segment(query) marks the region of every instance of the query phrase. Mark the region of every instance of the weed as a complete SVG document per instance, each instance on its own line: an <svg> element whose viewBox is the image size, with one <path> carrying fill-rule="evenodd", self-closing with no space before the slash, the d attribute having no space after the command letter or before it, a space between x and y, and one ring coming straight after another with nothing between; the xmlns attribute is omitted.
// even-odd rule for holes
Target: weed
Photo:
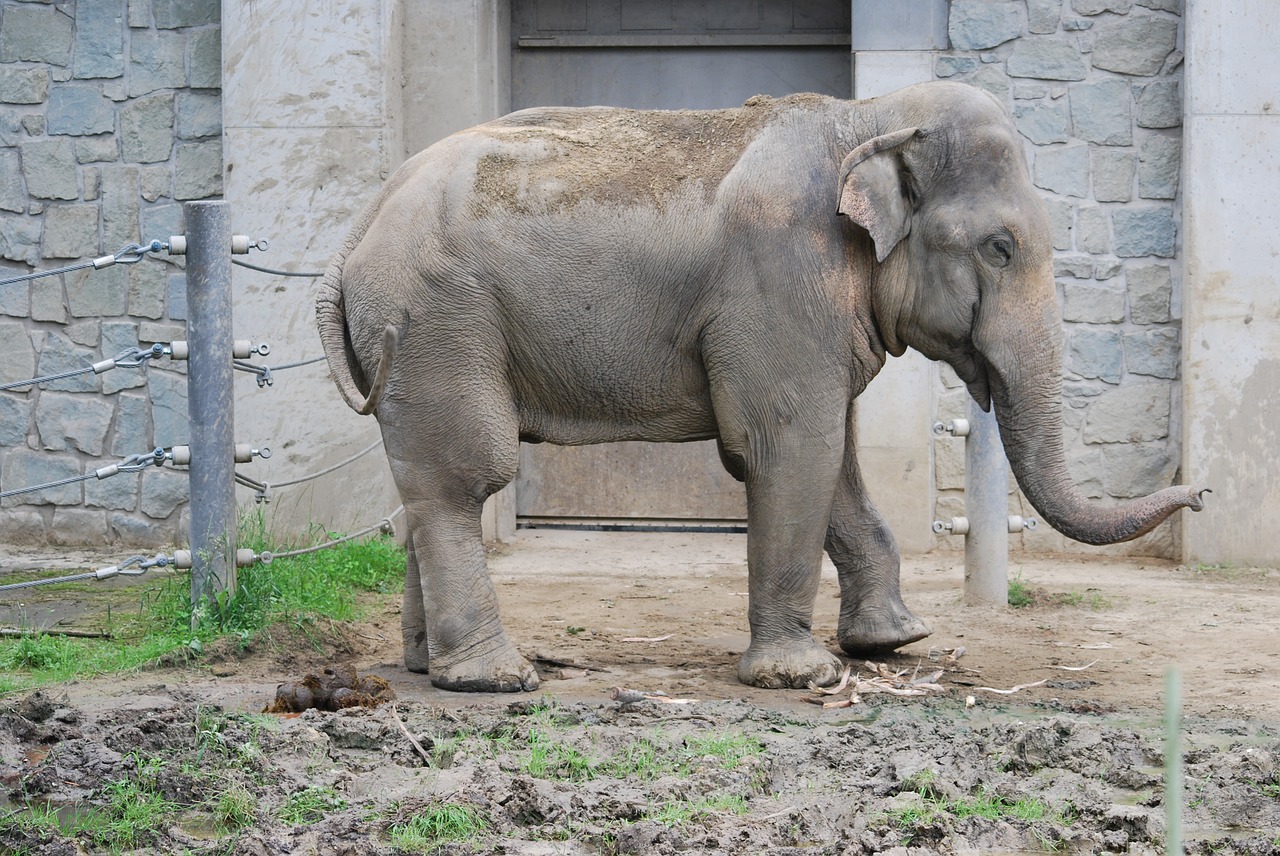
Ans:
<svg viewBox="0 0 1280 856"><path fill-rule="evenodd" d="M524 771L537 778L571 781L586 781L594 778L595 771L590 759L573 746L556 740L540 728L530 727L528 742L529 754L522 764Z"/></svg>
<svg viewBox="0 0 1280 856"><path fill-rule="evenodd" d="M744 798L736 795L711 795L698 800L663 803L657 810L647 814L647 819L668 827L678 827L691 823L703 821L710 817L721 814L744 815L748 809Z"/></svg>
<svg viewBox="0 0 1280 856"><path fill-rule="evenodd" d="M930 774L922 777L920 773L908 779L902 790L918 793L925 799L919 805L903 807L889 812L889 819L905 831L920 825L934 822L946 814L959 820L975 817L990 819L1012 819L1032 823L1048 819L1063 825L1071 825L1074 809L1069 806L1054 813L1046 803L1035 797L1023 797L1013 800L980 787L972 796L945 800L936 791L932 774L927 771L921 772Z"/></svg>
<svg viewBox="0 0 1280 856"><path fill-rule="evenodd" d="M331 788L316 786L311 786L289 796L277 811L277 815L285 824L296 825L318 821L329 812L340 811L347 807L347 802Z"/></svg>
<svg viewBox="0 0 1280 856"><path fill-rule="evenodd" d="M7 669L30 670L52 670L64 668L76 658L75 647L68 638L59 638L37 633L15 637L14 641L0 650L0 667Z"/></svg>
<svg viewBox="0 0 1280 856"><path fill-rule="evenodd" d="M231 831L242 829L253 824L256 818L258 801L242 783L231 779L207 802L209 810L216 824L223 829Z"/></svg>
<svg viewBox="0 0 1280 856"><path fill-rule="evenodd" d="M737 732L725 734L715 734L687 738L685 744L690 752L699 757L711 756L720 759L725 770L735 769L745 758L763 753L766 747L759 739Z"/></svg>
<svg viewBox="0 0 1280 856"><path fill-rule="evenodd" d="M566 632L568 635L575 636L585 633L587 628L580 626L571 625L566 627Z"/></svg>
<svg viewBox="0 0 1280 856"><path fill-rule="evenodd" d="M481 811L472 806L455 803L434 803L405 820L394 822L388 827L388 836L392 845L398 849L416 852L426 852L444 843L472 841L480 836L491 824Z"/></svg>
<svg viewBox="0 0 1280 856"><path fill-rule="evenodd" d="M1020 608L1031 605L1035 599L1034 591L1029 583L1020 576L1008 579L1008 588L1007 601L1010 606Z"/></svg>

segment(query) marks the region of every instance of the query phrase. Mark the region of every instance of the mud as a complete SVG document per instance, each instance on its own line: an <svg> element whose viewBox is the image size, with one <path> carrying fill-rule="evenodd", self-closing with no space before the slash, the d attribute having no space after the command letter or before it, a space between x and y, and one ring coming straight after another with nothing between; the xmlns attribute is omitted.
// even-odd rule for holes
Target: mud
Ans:
<svg viewBox="0 0 1280 856"><path fill-rule="evenodd" d="M283 680L330 665L329 655L287 643L260 645L238 658L225 651L216 664L85 681L6 701L0 717L0 817L0 853L388 854L402 852L565 854L771 853L872 854L1083 852L1149 854L1164 853L1162 690L1165 666L1180 665L1184 681L1184 835L1189 853L1280 854L1280 703L1272 629L1280 602L1280 583L1272 570L1183 568L1156 562L1044 558L1014 563L1036 596L1025 610L971 609L958 604L963 570L947 556L909 562L903 576L907 602L934 625L935 635L885 662L887 671L937 677L945 692L905 698L865 691L851 707L826 709L805 700L812 692L755 690L735 683L733 662L746 643L742 537L527 533L490 557L511 636L540 669L544 689L521 697L443 693L398 665L398 596L379 600L367 622L341 636L352 667L387 679L398 699L379 707L269 715L260 712ZM71 835L19 819L44 810L65 821L115 811L122 792L137 802L164 800L159 819L125 842L100 832ZM447 808L476 822L454 840L403 838L414 818L437 818ZM836 581L826 570L815 627L827 643L834 630ZM867 684L876 673L859 661L852 664ZM1033 682L1013 696L987 692Z"/></svg>

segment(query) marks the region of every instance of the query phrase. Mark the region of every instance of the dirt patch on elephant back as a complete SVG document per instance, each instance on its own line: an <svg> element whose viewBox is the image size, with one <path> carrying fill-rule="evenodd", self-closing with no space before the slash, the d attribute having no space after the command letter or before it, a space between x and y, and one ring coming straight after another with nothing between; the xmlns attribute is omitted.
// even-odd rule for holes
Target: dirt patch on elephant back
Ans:
<svg viewBox="0 0 1280 856"><path fill-rule="evenodd" d="M697 187L708 200L766 123L781 111L801 106L811 109L818 106L811 97L779 99L756 97L741 108L709 111L640 111L611 108L540 108L524 111L479 127L478 132L503 145L479 158L475 181L477 211L505 210L531 214L553 211L590 201L606 205L645 205L662 207L669 198Z"/></svg>

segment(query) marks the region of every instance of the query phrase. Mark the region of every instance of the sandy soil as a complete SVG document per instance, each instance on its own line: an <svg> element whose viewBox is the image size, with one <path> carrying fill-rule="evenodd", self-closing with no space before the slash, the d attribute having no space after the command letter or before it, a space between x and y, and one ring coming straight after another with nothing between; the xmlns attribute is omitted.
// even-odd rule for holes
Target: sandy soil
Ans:
<svg viewBox="0 0 1280 856"><path fill-rule="evenodd" d="M489 557L510 636L543 675L539 693L522 697L446 694L399 665L398 601L381 600L370 620L347 635L347 662L388 679L399 696L395 721L386 708L284 717L255 733L259 821L245 830L202 836L179 824L150 838L144 852L391 853L390 828L417 808L445 800L470 804L489 820L487 831L441 852L570 853L741 853L1007 852L1053 849L1081 852L1163 853L1159 723L1167 668L1180 669L1186 719L1189 852L1280 853L1280 574L1273 570L1181 567L1155 560L1014 557L1009 571L1035 593L1032 605L1019 609L963 606L961 557L941 554L905 562L902 587L909 606L935 628L932 636L883 661L888 673L927 674L945 664L940 693L905 698L863 691L856 705L823 709L805 691L761 691L736 683L734 662L747 643L745 536L525 531ZM243 742L278 685L333 660L299 645L282 641L185 669L82 682L52 690L46 719L0 713L0 782L15 808L34 799L92 804L130 746L179 758L197 750L200 710L218 710L228 740ZM345 805L298 829L270 814L291 795L318 782L342 795ZM595 761L585 779L531 769L528 755L548 733ZM999 810L995 819L969 816L958 807L982 794L1006 800L1043 799L1053 816L1030 820ZM746 736L761 751L733 762L712 754L680 768L707 734ZM623 772L613 760L640 740L671 763L656 779ZM814 625L832 649L838 601L834 570L825 569ZM56 853L66 842L11 830L0 835L0 852ZM682 706L650 699L624 706L609 698L613 687L698 701ZM703 805L691 821L660 817L657 806ZM1043 681L1012 696L986 691ZM942 663L940 649L966 649L958 661ZM190 803L199 787L169 784ZM414 750L406 734L416 735L428 758Z"/></svg>

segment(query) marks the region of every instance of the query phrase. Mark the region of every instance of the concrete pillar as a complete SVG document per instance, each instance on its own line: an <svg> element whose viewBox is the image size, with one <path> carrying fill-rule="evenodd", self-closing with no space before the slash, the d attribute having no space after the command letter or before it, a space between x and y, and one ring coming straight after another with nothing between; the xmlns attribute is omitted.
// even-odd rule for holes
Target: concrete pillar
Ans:
<svg viewBox="0 0 1280 856"><path fill-rule="evenodd" d="M1222 562L1270 565L1280 559L1280 548L1270 516L1280 504L1280 293L1276 261L1280 253L1280 99L1274 82L1280 79L1280 20L1273 0L1185 0L1186 53L1184 137L1183 252L1185 261L1183 367L1184 481L1213 488L1202 513L1181 515L1183 555L1186 562Z"/></svg>
<svg viewBox="0 0 1280 856"><path fill-rule="evenodd" d="M857 401L859 459L870 493L893 531L903 553L919 553L931 549L935 542L930 528L933 517L932 432L937 369L928 359L911 350L902 357L890 360ZM894 4L871 0L853 0L852 33L854 98L863 99L886 94L908 85L933 79L932 50L946 47L947 0L903 0Z"/></svg>

